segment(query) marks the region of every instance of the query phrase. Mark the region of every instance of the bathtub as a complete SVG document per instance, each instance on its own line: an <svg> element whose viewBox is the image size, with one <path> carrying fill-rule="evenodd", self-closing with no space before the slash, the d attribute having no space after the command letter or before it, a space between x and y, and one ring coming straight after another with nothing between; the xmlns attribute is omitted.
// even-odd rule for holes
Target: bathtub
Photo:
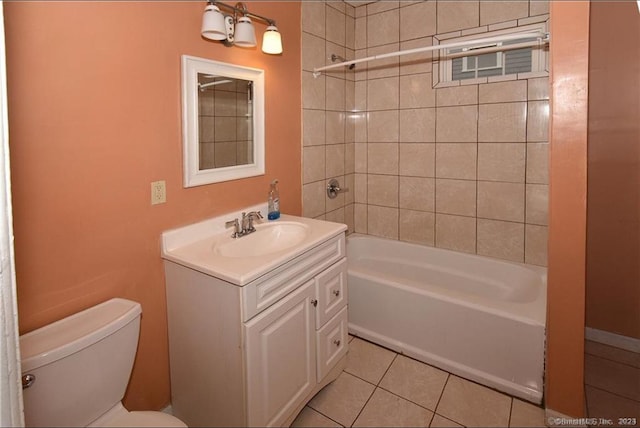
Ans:
<svg viewBox="0 0 640 428"><path fill-rule="evenodd" d="M352 234L347 238L349 326L349 333L460 376L537 404L542 402L543 385L546 303L546 269L538 267L364 235Z"/></svg>

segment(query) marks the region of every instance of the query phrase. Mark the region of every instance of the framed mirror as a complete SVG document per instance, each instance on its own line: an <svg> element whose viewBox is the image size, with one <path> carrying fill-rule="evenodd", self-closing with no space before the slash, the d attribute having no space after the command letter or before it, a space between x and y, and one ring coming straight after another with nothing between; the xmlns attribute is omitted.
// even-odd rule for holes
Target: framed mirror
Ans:
<svg viewBox="0 0 640 428"><path fill-rule="evenodd" d="M184 188L260 175L264 175L264 70L245 67L184 55L182 59L183 166L184 172Z"/></svg>

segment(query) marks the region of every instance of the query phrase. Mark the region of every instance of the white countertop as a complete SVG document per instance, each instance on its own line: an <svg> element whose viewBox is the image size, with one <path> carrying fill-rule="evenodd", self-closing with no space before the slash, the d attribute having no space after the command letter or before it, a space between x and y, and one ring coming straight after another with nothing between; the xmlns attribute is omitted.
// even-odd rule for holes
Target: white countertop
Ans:
<svg viewBox="0 0 640 428"><path fill-rule="evenodd" d="M337 235L346 231L347 227L343 224L282 214L279 220L266 220L266 205L258 205L234 212L183 227L163 232L162 237L162 258L180 264L239 286L243 286L301 254ZM309 234L298 244L289 248L263 255L239 257L227 257L217 254L213 250L217 244L234 238L230 238L233 228L225 228L225 221L241 218L242 211L246 212L255 211L260 211L265 219L256 224L256 233L260 233L260 225L266 223L288 222L292 221L304 224L309 227ZM244 240L246 237L235 238Z"/></svg>

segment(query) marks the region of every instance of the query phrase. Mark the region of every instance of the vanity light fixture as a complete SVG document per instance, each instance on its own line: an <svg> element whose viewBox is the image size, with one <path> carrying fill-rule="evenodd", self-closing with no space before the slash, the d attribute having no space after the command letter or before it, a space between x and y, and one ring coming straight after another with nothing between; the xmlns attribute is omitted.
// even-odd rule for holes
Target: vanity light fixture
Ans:
<svg viewBox="0 0 640 428"><path fill-rule="evenodd" d="M281 37L274 20L249 12L245 4L240 2L233 6L214 0L209 0L203 15L201 33L203 37L211 40L220 41L227 47L236 46L249 48L257 46L255 31L251 18L262 21L268 24L263 36L262 51L268 54L281 54L283 50ZM232 11L232 15L223 13L220 8Z"/></svg>

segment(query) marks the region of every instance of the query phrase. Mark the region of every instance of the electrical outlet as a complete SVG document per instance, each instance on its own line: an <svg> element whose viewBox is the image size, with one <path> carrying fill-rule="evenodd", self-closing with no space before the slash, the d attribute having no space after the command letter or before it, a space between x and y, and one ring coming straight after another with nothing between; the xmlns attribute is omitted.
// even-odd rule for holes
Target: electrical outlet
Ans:
<svg viewBox="0 0 640 428"><path fill-rule="evenodd" d="M151 182L151 205L161 204L166 202L166 185L164 180L159 181Z"/></svg>

